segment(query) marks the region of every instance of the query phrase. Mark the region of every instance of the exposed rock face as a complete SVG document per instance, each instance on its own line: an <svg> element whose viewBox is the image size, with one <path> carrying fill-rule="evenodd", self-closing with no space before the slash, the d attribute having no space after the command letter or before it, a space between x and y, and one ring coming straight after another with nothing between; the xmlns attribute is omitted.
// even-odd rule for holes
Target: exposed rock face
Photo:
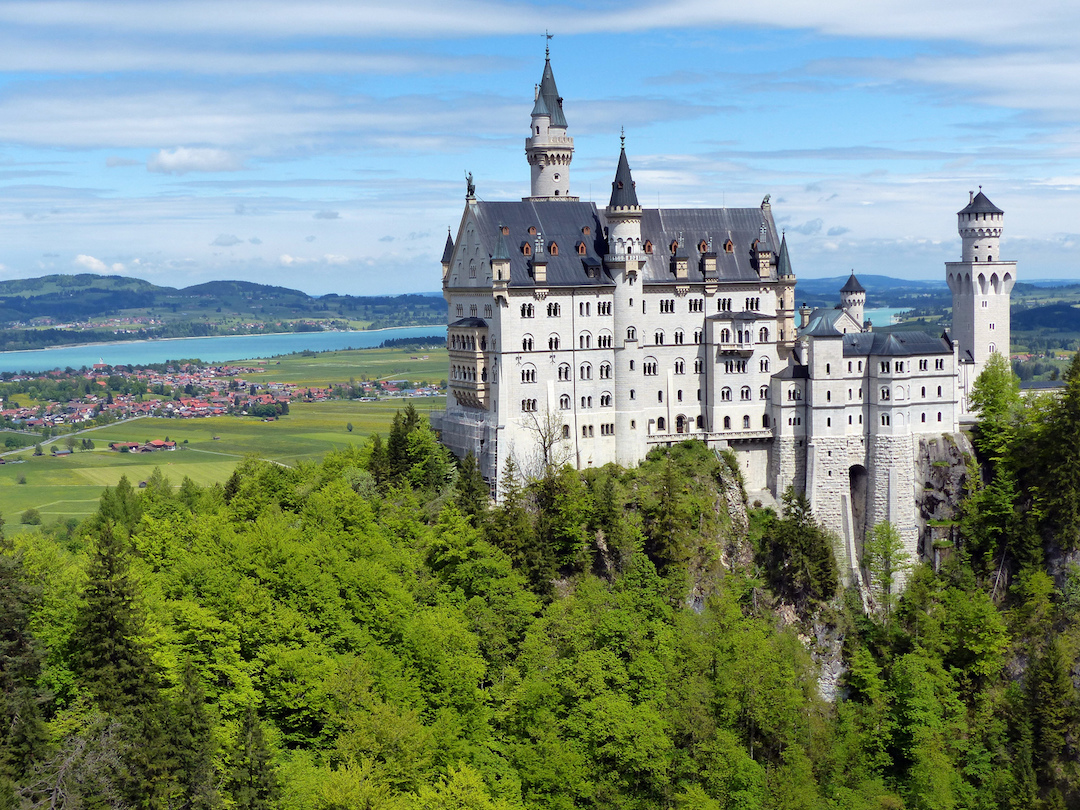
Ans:
<svg viewBox="0 0 1080 810"><path fill-rule="evenodd" d="M936 568L942 555L949 553L957 538L956 524L960 515L960 503L967 490L969 476L974 468L968 462L974 458L974 450L966 434L958 433L920 439L915 462L915 480L916 520L919 531L918 549L921 558L932 560Z"/></svg>

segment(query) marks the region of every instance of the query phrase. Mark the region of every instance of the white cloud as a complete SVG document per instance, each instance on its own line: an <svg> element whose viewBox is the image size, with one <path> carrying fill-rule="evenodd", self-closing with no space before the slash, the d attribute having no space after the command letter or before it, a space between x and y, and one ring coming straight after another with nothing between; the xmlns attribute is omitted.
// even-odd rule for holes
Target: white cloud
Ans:
<svg viewBox="0 0 1080 810"><path fill-rule="evenodd" d="M232 234L220 234L211 242L211 246L230 247L242 242L243 240Z"/></svg>
<svg viewBox="0 0 1080 810"><path fill-rule="evenodd" d="M92 256L84 254L79 254L75 260L75 264L96 273L119 273L123 272L125 268L122 263L115 263L110 266L104 262Z"/></svg>
<svg viewBox="0 0 1080 810"><path fill-rule="evenodd" d="M326 254L323 259L326 264L333 265L342 265L348 263L349 260L347 256L330 254Z"/></svg>
<svg viewBox="0 0 1080 810"><path fill-rule="evenodd" d="M234 155L224 150L212 148L200 148L178 147L174 149L163 149L147 161L147 170L153 172L182 175L191 172L229 172L243 169L243 162Z"/></svg>

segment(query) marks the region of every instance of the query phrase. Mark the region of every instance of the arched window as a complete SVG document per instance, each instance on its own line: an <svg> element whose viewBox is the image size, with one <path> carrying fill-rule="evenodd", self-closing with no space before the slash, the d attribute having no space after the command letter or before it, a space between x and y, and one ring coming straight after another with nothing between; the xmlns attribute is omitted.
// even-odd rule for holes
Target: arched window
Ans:
<svg viewBox="0 0 1080 810"><path fill-rule="evenodd" d="M590 364L587 363L580 366L580 380L587 380L592 378L592 369Z"/></svg>
<svg viewBox="0 0 1080 810"><path fill-rule="evenodd" d="M700 358L696 358L694 362L694 373L699 374L703 373L703 360Z"/></svg>
<svg viewBox="0 0 1080 810"><path fill-rule="evenodd" d="M571 399L568 394L564 394L560 396L559 404L560 402L560 409L565 410L569 410L571 407Z"/></svg>
<svg viewBox="0 0 1080 810"><path fill-rule="evenodd" d="M729 329L723 328L720 335L720 342L725 344L730 343L730 339L731 333Z"/></svg>
<svg viewBox="0 0 1080 810"><path fill-rule="evenodd" d="M663 390L659 390L658 393L658 402L662 403L663 401Z"/></svg>
<svg viewBox="0 0 1080 810"><path fill-rule="evenodd" d="M674 364L674 373L677 375L681 375L685 373L685 362L681 359L677 359Z"/></svg>
<svg viewBox="0 0 1080 810"><path fill-rule="evenodd" d="M764 343L769 342L769 331L767 327L762 327L759 331L759 342Z"/></svg>
<svg viewBox="0 0 1080 810"><path fill-rule="evenodd" d="M560 349L560 339L558 335L552 334L554 335L549 336L549 351L554 351Z"/></svg>
<svg viewBox="0 0 1080 810"><path fill-rule="evenodd" d="M740 393L740 397L742 401L747 401L751 400L751 388L748 386L742 386Z"/></svg>
<svg viewBox="0 0 1080 810"><path fill-rule="evenodd" d="M653 252L653 244L648 239L644 244L644 252L651 255Z"/></svg>
<svg viewBox="0 0 1080 810"><path fill-rule="evenodd" d="M556 242L551 242L548 246L548 250L551 256L557 256L559 252L559 248Z"/></svg>
<svg viewBox="0 0 1080 810"><path fill-rule="evenodd" d="M890 398L890 392L888 388L884 387L880 389L880 401L888 401Z"/></svg>
<svg viewBox="0 0 1080 810"><path fill-rule="evenodd" d="M558 379L561 381L569 381L571 378L571 369L570 365L564 363L559 366L558 371Z"/></svg>
<svg viewBox="0 0 1080 810"><path fill-rule="evenodd" d="M724 387L721 391L721 401L726 402L730 402L732 399L732 390L728 387Z"/></svg>
<svg viewBox="0 0 1080 810"><path fill-rule="evenodd" d="M890 426L890 418L889 414L884 414L884 412L881 416L881 422L882 426Z"/></svg>
<svg viewBox="0 0 1080 810"><path fill-rule="evenodd" d="M609 392L604 392L600 397L600 407L611 407L612 403L612 396Z"/></svg>
<svg viewBox="0 0 1080 810"><path fill-rule="evenodd" d="M761 372L768 372L770 365L768 358L763 358L760 360L759 367Z"/></svg>
<svg viewBox="0 0 1080 810"><path fill-rule="evenodd" d="M562 427L562 439L570 439L570 426L565 424Z"/></svg>
<svg viewBox="0 0 1080 810"><path fill-rule="evenodd" d="M704 429L704 423L703 416L699 415L696 418L696 429L700 430Z"/></svg>
<svg viewBox="0 0 1080 810"><path fill-rule="evenodd" d="M628 327L627 332L627 340L632 341L636 340L636 329L633 327Z"/></svg>
<svg viewBox="0 0 1080 810"><path fill-rule="evenodd" d="M666 422L664 417L659 417L657 420L657 427L659 431L666 431Z"/></svg>
<svg viewBox="0 0 1080 810"><path fill-rule="evenodd" d="M743 415L743 429L749 429L751 424L749 415Z"/></svg>
<svg viewBox="0 0 1080 810"><path fill-rule="evenodd" d="M658 331L654 333L654 341L656 345L664 345L664 331Z"/></svg>
<svg viewBox="0 0 1080 810"><path fill-rule="evenodd" d="M583 333L579 335L579 348L584 349L591 348L591 334L587 333Z"/></svg>
<svg viewBox="0 0 1080 810"><path fill-rule="evenodd" d="M600 365L599 370L599 377L602 379L610 379L612 374L612 369L611 365L605 362Z"/></svg>
<svg viewBox="0 0 1080 810"><path fill-rule="evenodd" d="M522 383L536 383L536 370L534 366L529 365L522 368L521 375L521 379Z"/></svg>
<svg viewBox="0 0 1080 810"><path fill-rule="evenodd" d="M674 341L676 345L682 345L684 342L684 334L682 330L677 330L674 334Z"/></svg>
<svg viewBox="0 0 1080 810"><path fill-rule="evenodd" d="M547 313L549 317L558 317L560 314L560 303L552 302L547 304Z"/></svg>
<svg viewBox="0 0 1080 810"><path fill-rule="evenodd" d="M759 390L759 399L764 400L768 399L769 395L769 386L762 386Z"/></svg>
<svg viewBox="0 0 1080 810"><path fill-rule="evenodd" d="M770 418L768 414L764 414L762 418L762 424L763 428L768 429L770 426Z"/></svg>
<svg viewBox="0 0 1080 810"><path fill-rule="evenodd" d="M724 430L731 430L731 421L730 416L725 416L723 419L723 424Z"/></svg>
<svg viewBox="0 0 1080 810"><path fill-rule="evenodd" d="M522 351L533 351L534 342L531 335L527 335L523 337L522 344Z"/></svg>

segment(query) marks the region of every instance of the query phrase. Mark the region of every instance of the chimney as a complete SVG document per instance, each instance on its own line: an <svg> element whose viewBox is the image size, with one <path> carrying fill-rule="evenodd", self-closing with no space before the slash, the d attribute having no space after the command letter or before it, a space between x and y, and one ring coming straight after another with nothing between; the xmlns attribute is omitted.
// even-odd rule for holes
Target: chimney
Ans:
<svg viewBox="0 0 1080 810"><path fill-rule="evenodd" d="M800 318L800 329L804 328L808 325L812 309L804 302L799 310Z"/></svg>

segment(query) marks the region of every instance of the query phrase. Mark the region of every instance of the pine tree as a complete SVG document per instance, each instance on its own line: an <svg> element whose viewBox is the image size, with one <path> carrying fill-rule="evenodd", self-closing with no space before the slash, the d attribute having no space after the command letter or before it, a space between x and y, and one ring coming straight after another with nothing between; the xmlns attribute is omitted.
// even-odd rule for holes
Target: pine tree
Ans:
<svg viewBox="0 0 1080 810"><path fill-rule="evenodd" d="M182 688L174 708L174 741L181 798L178 807L184 810L209 810L220 806L220 798L216 789L213 759L214 753L211 721L207 710L205 693L197 671L189 658L183 672Z"/></svg>
<svg viewBox="0 0 1080 810"><path fill-rule="evenodd" d="M476 458L470 451L459 464L457 486L458 497L457 502L458 507L462 514L466 516L474 527L480 528L488 508L489 496L489 488L482 475Z"/></svg>
<svg viewBox="0 0 1080 810"><path fill-rule="evenodd" d="M111 714L129 713L154 703L157 695L157 674L141 641L143 623L137 604L135 586L130 574L128 553L116 530L106 521L99 533L95 550L88 569L88 580L76 619L73 664L102 710Z"/></svg>
<svg viewBox="0 0 1080 810"><path fill-rule="evenodd" d="M255 708L250 705L245 714L232 757L228 783L228 788L237 810L268 810L273 807L279 792L279 783Z"/></svg>

